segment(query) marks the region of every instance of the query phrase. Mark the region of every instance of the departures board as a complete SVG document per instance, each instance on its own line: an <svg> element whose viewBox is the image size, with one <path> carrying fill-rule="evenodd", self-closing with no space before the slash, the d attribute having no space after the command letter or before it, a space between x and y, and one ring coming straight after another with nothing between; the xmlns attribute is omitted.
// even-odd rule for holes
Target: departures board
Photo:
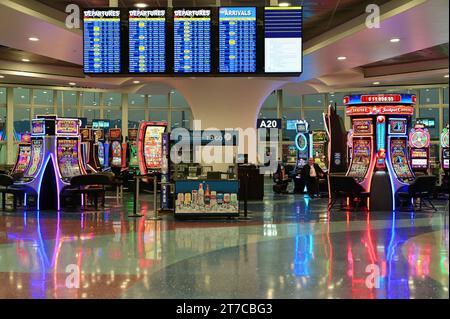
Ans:
<svg viewBox="0 0 450 319"><path fill-rule="evenodd" d="M94 76L106 75L127 76L151 75L157 76L299 76L302 71L302 7L257 7L241 6L243 7L191 8L119 8L89 9L83 11L84 23L84 73Z"/></svg>

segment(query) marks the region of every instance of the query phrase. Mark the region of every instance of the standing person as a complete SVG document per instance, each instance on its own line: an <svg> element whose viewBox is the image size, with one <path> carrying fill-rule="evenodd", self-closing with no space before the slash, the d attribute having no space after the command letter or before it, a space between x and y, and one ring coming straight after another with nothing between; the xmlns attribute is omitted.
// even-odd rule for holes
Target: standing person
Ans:
<svg viewBox="0 0 450 319"><path fill-rule="evenodd" d="M302 172L301 173L302 177L305 181L308 193L311 198L318 195L319 191L319 178L321 178L325 175L323 171L317 163L315 163L314 158L309 158L307 164L302 168Z"/></svg>

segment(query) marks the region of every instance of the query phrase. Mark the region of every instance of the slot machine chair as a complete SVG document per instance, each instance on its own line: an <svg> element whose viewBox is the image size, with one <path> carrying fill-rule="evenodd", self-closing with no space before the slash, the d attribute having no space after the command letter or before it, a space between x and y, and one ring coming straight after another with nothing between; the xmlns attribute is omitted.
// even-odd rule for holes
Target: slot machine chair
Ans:
<svg viewBox="0 0 450 319"><path fill-rule="evenodd" d="M418 211L421 211L424 205L424 200L430 204L432 210L437 211L431 200L434 194L436 186L437 177L433 175L420 175L422 176L417 176L415 180L409 185L403 187L399 189L395 195L397 197L399 205L399 210L404 211L415 210L415 206L414 202L417 198L419 201L419 207Z"/></svg>
<svg viewBox="0 0 450 319"><path fill-rule="evenodd" d="M291 179L287 177L285 170L286 169L279 164L276 172L273 176L274 185L273 186L273 192L277 194L286 194L287 192L287 188Z"/></svg>
<svg viewBox="0 0 450 319"><path fill-rule="evenodd" d="M328 182L330 186L330 190L328 207L328 211L331 211L338 199L350 199L350 201L356 203L353 208L354 211L358 211L359 208L364 200L367 202L367 200L370 196L370 193L365 191L363 187L352 177L339 174L329 174L328 177ZM341 202L341 210L350 208L348 207L344 207Z"/></svg>

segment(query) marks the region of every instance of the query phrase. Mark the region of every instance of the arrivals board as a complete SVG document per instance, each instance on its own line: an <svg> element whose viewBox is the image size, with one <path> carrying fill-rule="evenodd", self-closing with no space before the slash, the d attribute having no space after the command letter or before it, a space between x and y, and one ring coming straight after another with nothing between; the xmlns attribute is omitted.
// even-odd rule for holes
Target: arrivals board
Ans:
<svg viewBox="0 0 450 319"><path fill-rule="evenodd" d="M84 72L97 74L108 73L121 73L121 22L119 9L93 9L83 11L84 23Z"/></svg>
<svg viewBox="0 0 450 319"><path fill-rule="evenodd" d="M129 73L164 73L166 69L166 10L162 9L156 9L152 10L129 10Z"/></svg>
<svg viewBox="0 0 450 319"><path fill-rule="evenodd" d="M207 73L211 72L211 9L174 9L174 73Z"/></svg>
<svg viewBox="0 0 450 319"><path fill-rule="evenodd" d="M265 61L265 73L298 73L302 72L302 7L266 7L264 14L264 41L265 47L264 51Z"/></svg>
<svg viewBox="0 0 450 319"><path fill-rule="evenodd" d="M219 11L219 72L230 73L247 73L256 72L256 7L221 7Z"/></svg>

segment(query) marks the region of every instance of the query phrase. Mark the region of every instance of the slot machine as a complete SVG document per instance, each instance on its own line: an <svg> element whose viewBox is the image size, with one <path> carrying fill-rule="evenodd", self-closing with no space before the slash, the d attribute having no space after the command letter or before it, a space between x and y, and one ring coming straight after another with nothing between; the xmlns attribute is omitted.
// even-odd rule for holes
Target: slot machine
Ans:
<svg viewBox="0 0 450 319"><path fill-rule="evenodd" d="M167 122L141 122L138 134L138 154L140 173L142 175L149 175L158 176L161 182L161 209L166 210L171 208L171 202L169 199L170 191L170 187L164 184L170 182L170 140L169 133L166 133L167 126Z"/></svg>
<svg viewBox="0 0 450 319"><path fill-rule="evenodd" d="M419 174L428 174L430 167L430 153L429 149L431 140L430 134L423 124L416 123L410 131L409 136L409 145L411 166L413 171L416 175Z"/></svg>
<svg viewBox="0 0 450 319"><path fill-rule="evenodd" d="M348 162L350 163L352 158L353 150L353 129L350 129L347 134L347 154Z"/></svg>
<svg viewBox="0 0 450 319"><path fill-rule="evenodd" d="M61 118L57 118L55 122L56 147L57 169L61 180L64 185L69 185L72 177L86 174L86 170L84 168L81 150L81 141L79 127L81 122L77 119Z"/></svg>
<svg viewBox="0 0 450 319"><path fill-rule="evenodd" d="M129 129L128 130L128 143L127 147L128 161L128 166L130 173L134 173L139 170L138 144L138 128L131 128Z"/></svg>
<svg viewBox="0 0 450 319"><path fill-rule="evenodd" d="M95 147L93 130L90 128L80 128L81 143L81 147L83 163L85 170L95 173L101 170L96 151L96 147Z"/></svg>
<svg viewBox="0 0 450 319"><path fill-rule="evenodd" d="M297 134L295 138L295 143L297 151L297 160L296 165L297 169L301 169L307 163L309 158L312 157L313 151L312 135L309 129L309 125L307 121L303 120L298 120L296 126Z"/></svg>
<svg viewBox="0 0 450 319"><path fill-rule="evenodd" d="M441 156L441 167L444 172L444 174L442 184L448 187L449 179L450 154L449 153L449 124L447 124L445 128L443 130L440 136Z"/></svg>
<svg viewBox="0 0 450 319"><path fill-rule="evenodd" d="M312 157L314 157L315 161L325 173L328 169L327 165L328 161L328 140L326 131L321 131L317 130L319 131L313 131L312 136L313 144L313 148Z"/></svg>
<svg viewBox="0 0 450 319"><path fill-rule="evenodd" d="M31 147L31 159L29 164L22 177L15 184L27 190L27 195L24 202L24 207L35 207L38 209L49 209L60 210L60 193L64 187L69 185L72 177L86 173L82 164L81 143L79 132L80 121L78 119L58 118L52 114L47 116L40 116L32 120Z"/></svg>
<svg viewBox="0 0 450 319"><path fill-rule="evenodd" d="M121 128L113 128L109 130L110 165L112 171L116 174L120 174L121 171L126 168L126 144L122 143L123 138L121 132Z"/></svg>
<svg viewBox="0 0 450 319"><path fill-rule="evenodd" d="M150 174L159 173L161 169L162 153L162 134L166 131L167 127L167 122L142 122L139 129L138 146L138 156L140 171L141 175L148 175Z"/></svg>
<svg viewBox="0 0 450 319"><path fill-rule="evenodd" d="M103 129L96 129L94 131L95 143L95 147L99 164L102 170L106 170L109 169L109 143L106 142L105 134Z"/></svg>
<svg viewBox="0 0 450 319"><path fill-rule="evenodd" d="M408 147L409 143L408 127L410 126L416 100L415 95L407 94L369 94L365 95L352 95L343 97L346 108L346 113L351 119L353 133L351 146L352 154L347 176L352 176L362 186L365 191L370 193L370 210L381 210L388 211L395 210L396 204L395 194L400 188L408 186L415 178L410 164Z"/></svg>
<svg viewBox="0 0 450 319"><path fill-rule="evenodd" d="M18 152L16 162L11 172L11 174L23 174L27 168L30 162L31 158L31 153L32 149L31 142L31 135L29 134L22 134L20 143L18 145Z"/></svg>

